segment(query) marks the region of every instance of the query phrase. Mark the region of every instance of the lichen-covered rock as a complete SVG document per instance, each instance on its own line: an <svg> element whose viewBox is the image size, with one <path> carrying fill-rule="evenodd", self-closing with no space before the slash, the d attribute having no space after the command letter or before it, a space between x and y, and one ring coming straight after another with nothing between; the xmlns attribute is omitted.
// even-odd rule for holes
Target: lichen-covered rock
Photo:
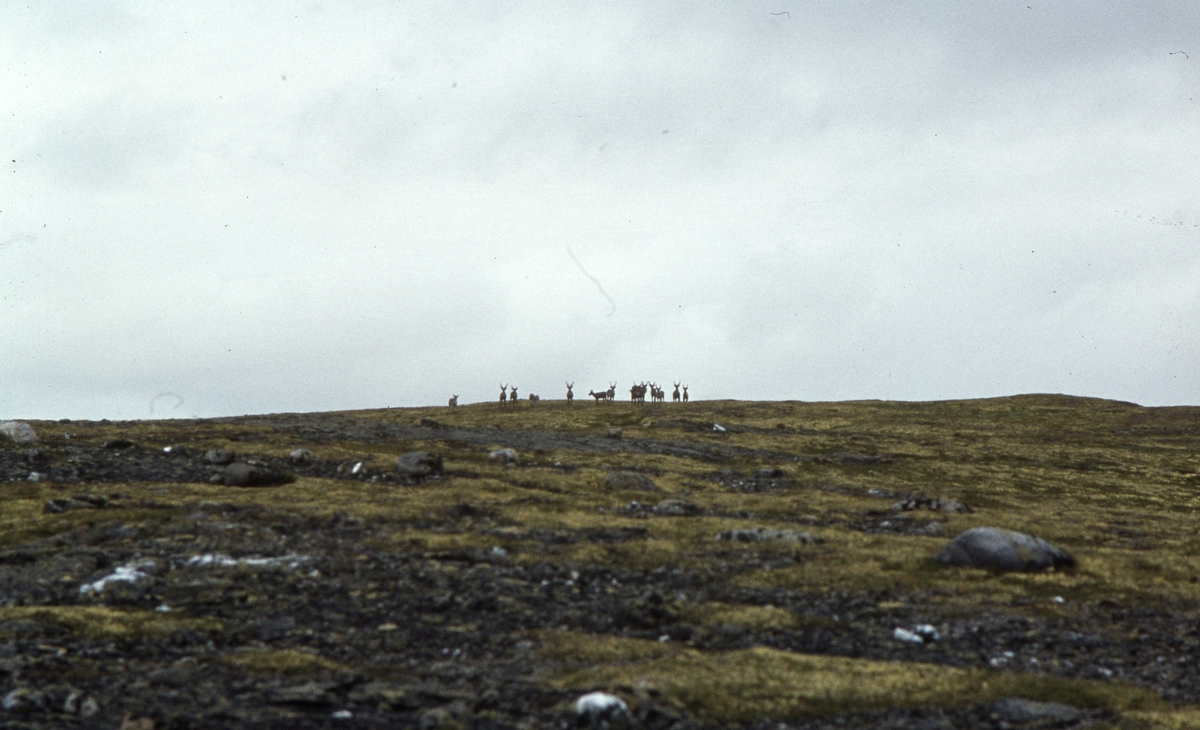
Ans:
<svg viewBox="0 0 1200 730"><path fill-rule="evenodd" d="M658 491L658 488L650 478L636 472L622 471L615 471L608 474L604 481L604 488L612 490Z"/></svg>
<svg viewBox="0 0 1200 730"><path fill-rule="evenodd" d="M438 454L422 451L404 453L397 459L396 466L397 473L402 477L413 478L419 478L441 473L443 469L443 458Z"/></svg>
<svg viewBox="0 0 1200 730"><path fill-rule="evenodd" d="M1023 533L992 527L979 527L970 529L960 534L932 558L936 561L950 565L983 568L991 570L1032 572L1051 567L1070 567L1075 565L1075 560L1071 555L1039 538Z"/></svg>
<svg viewBox="0 0 1200 730"><path fill-rule="evenodd" d="M30 424L23 422L8 420L10 421L0 421L0 433L12 441L18 444L32 443L37 441L36 433Z"/></svg>

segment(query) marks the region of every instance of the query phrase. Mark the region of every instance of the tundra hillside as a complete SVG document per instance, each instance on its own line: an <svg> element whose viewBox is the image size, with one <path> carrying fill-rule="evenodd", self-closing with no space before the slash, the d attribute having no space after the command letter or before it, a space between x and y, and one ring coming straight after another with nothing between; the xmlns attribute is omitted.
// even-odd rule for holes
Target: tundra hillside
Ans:
<svg viewBox="0 0 1200 730"><path fill-rule="evenodd" d="M756 727L1200 727L1200 538L1200 408L1155 408L1061 395L954 402L752 403L748 402L472 404L451 407L134 422L30 422L38 441L0 440L0 723L12 728L323 728ZM1072 555L1075 565L1034 572L1003 572L935 563L932 556L971 527L996 527L1031 534ZM576 716L576 700L594 691L615 695L627 709L607 716Z"/></svg>

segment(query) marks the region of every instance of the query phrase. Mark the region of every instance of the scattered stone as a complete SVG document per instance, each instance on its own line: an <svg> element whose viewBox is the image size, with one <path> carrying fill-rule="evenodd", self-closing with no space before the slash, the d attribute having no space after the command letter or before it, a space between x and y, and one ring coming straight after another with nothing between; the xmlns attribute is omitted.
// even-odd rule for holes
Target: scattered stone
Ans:
<svg viewBox="0 0 1200 730"><path fill-rule="evenodd" d="M782 478L786 475L783 469L779 467L764 467L754 471L753 478L758 479Z"/></svg>
<svg viewBox="0 0 1200 730"><path fill-rule="evenodd" d="M315 456L313 452L307 449L299 448L292 451L288 454L288 459L292 464L301 465L307 465L312 464L315 460Z"/></svg>
<svg viewBox="0 0 1200 730"><path fill-rule="evenodd" d="M902 628L896 627L893 634L893 638L898 641L923 644L924 642L923 638L917 634Z"/></svg>
<svg viewBox="0 0 1200 730"><path fill-rule="evenodd" d="M959 535L936 554L934 560L948 565L983 568L998 571L1015 571L1032 572L1051 567L1070 567L1075 565L1075 560L1071 555L1039 538L1022 533L991 527L978 527L967 530Z"/></svg>
<svg viewBox="0 0 1200 730"><path fill-rule="evenodd" d="M205 462L212 464L221 466L231 464L236 458L236 454L228 449L219 448L207 451L204 455Z"/></svg>
<svg viewBox="0 0 1200 730"><path fill-rule="evenodd" d="M714 423L712 430L717 433L725 433L727 429L718 424Z"/></svg>
<svg viewBox="0 0 1200 730"><path fill-rule="evenodd" d="M27 422L11 421L0 421L0 433L8 438L15 443L20 444L32 443L37 441L37 437L32 427Z"/></svg>
<svg viewBox="0 0 1200 730"><path fill-rule="evenodd" d="M423 417L418 420L417 425L424 427L431 428L441 428L441 423L432 418L427 417Z"/></svg>
<svg viewBox="0 0 1200 730"><path fill-rule="evenodd" d="M1082 713L1076 708L1062 703L1034 701L1022 698L1001 698L994 702L991 709L994 718L1013 723L1026 723L1037 721L1044 723L1062 724L1078 720Z"/></svg>
<svg viewBox="0 0 1200 730"><path fill-rule="evenodd" d="M440 474L443 470L443 458L438 454L422 451L404 453L397 459L396 470L401 477L420 478L436 474Z"/></svg>
<svg viewBox="0 0 1200 730"><path fill-rule="evenodd" d="M134 446L134 442L128 439L122 438L118 438L116 439L106 440L101 444L101 448L112 450L121 450L130 448Z"/></svg>
<svg viewBox="0 0 1200 730"><path fill-rule="evenodd" d="M22 714L45 709L45 700L41 692L27 687L19 687L9 692L0 703L5 711L16 714Z"/></svg>
<svg viewBox="0 0 1200 730"><path fill-rule="evenodd" d="M294 476L260 464L251 464L244 462L237 462L227 465L221 474L222 482L227 486L248 487L277 486L294 482Z"/></svg>
<svg viewBox="0 0 1200 730"><path fill-rule="evenodd" d="M519 459L517 452L510 448L504 448L489 452L487 459L489 463L504 465L514 464L518 463Z"/></svg>
<svg viewBox="0 0 1200 730"><path fill-rule="evenodd" d="M742 542L755 542L777 540L781 541L814 544L821 543L822 539L807 532L791 530L782 530L766 528L743 528L726 530L718 533L715 539L719 541Z"/></svg>
<svg viewBox="0 0 1200 730"><path fill-rule="evenodd" d="M616 471L608 473L604 481L604 488L612 490L658 491L658 488L651 479L639 473L627 471Z"/></svg>
<svg viewBox="0 0 1200 730"><path fill-rule="evenodd" d="M28 481L33 482L45 481L49 480L49 474L42 472L32 471L28 476Z"/></svg>
<svg viewBox="0 0 1200 730"><path fill-rule="evenodd" d="M907 496L909 497L892 505L892 511L911 511L919 509L953 514L974 512L970 508L958 501L938 498L930 498L919 494Z"/></svg>
<svg viewBox="0 0 1200 730"><path fill-rule="evenodd" d="M608 429L606 435L608 438L615 439L622 439L622 429L614 427Z"/></svg>
<svg viewBox="0 0 1200 730"><path fill-rule="evenodd" d="M700 507L684 500L670 499L659 502L652 510L658 514L668 516L693 516L702 514L704 510Z"/></svg>

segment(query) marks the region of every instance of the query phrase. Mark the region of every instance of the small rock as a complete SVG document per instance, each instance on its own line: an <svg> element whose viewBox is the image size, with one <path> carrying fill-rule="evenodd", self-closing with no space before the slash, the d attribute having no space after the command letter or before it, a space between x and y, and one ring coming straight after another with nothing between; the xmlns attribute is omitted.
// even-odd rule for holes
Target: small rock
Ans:
<svg viewBox="0 0 1200 730"><path fill-rule="evenodd" d="M894 629L893 638L898 641L913 643L924 643L924 639L919 635L915 633L899 627Z"/></svg>
<svg viewBox="0 0 1200 730"><path fill-rule="evenodd" d="M105 441L101 444L101 448L113 450L121 450L130 448L134 446L134 442L128 439L122 438L118 438Z"/></svg>
<svg viewBox="0 0 1200 730"><path fill-rule="evenodd" d="M489 452L487 459L489 463L504 465L515 464L519 462L519 457L516 451L510 448L504 448Z"/></svg>
<svg viewBox="0 0 1200 730"><path fill-rule="evenodd" d="M658 491L658 488L651 479L639 473L627 471L616 471L608 473L604 481L604 488L612 490Z"/></svg>
<svg viewBox="0 0 1200 730"><path fill-rule="evenodd" d="M613 427L607 430L606 437L613 439L621 439L622 435L622 429Z"/></svg>
<svg viewBox="0 0 1200 730"><path fill-rule="evenodd" d="M441 473L443 469L443 459L440 455L429 452L419 451L402 454L397 460L396 469L400 477L419 478Z"/></svg>
<svg viewBox="0 0 1200 730"><path fill-rule="evenodd" d="M785 476L785 472L780 467L766 467L756 470L753 475L753 478L758 479L780 478Z"/></svg>
<svg viewBox="0 0 1200 730"><path fill-rule="evenodd" d="M120 726L120 730L155 730L156 725L153 718L144 716L135 716L131 713L126 713L123 718Z"/></svg>
<svg viewBox="0 0 1200 730"><path fill-rule="evenodd" d="M691 516L698 515L703 513L703 508L684 500L667 499L658 503L653 509L657 514L669 516Z"/></svg>
<svg viewBox="0 0 1200 730"><path fill-rule="evenodd" d="M307 449L299 448L292 451L288 454L288 461L297 465L307 465L315 462L315 456L313 452Z"/></svg>
<svg viewBox="0 0 1200 730"><path fill-rule="evenodd" d="M725 433L726 429L718 424L714 423L712 430L717 433Z"/></svg>
<svg viewBox="0 0 1200 730"><path fill-rule="evenodd" d="M11 421L0 421L0 434L4 435L17 444L22 444L37 442L37 437L32 427L27 422Z"/></svg>
<svg viewBox="0 0 1200 730"><path fill-rule="evenodd" d="M222 482L227 486L249 487L276 486L295 482L295 477L289 474L271 469L262 465L253 465L243 462L238 462L227 465L221 475Z"/></svg>
<svg viewBox="0 0 1200 730"><path fill-rule="evenodd" d="M16 714L21 714L43 710L45 706L44 698L41 692L27 687L21 687L11 691L0 701L0 705L5 711Z"/></svg>
<svg viewBox="0 0 1200 730"><path fill-rule="evenodd" d="M217 465L227 465L232 463L236 457L235 453L227 449L221 448L208 450L204 456L206 462Z"/></svg>
<svg viewBox="0 0 1200 730"><path fill-rule="evenodd" d="M983 568L999 571L1015 571L1032 572L1051 567L1070 567L1075 565L1075 560L1071 555L1039 538L1022 533L991 527L979 527L970 529L960 534L933 557L935 561L950 565Z"/></svg>
<svg viewBox="0 0 1200 730"><path fill-rule="evenodd" d="M332 719L343 720L351 719L353 715L352 711L348 710L339 710L332 713L331 715Z"/></svg>
<svg viewBox="0 0 1200 730"><path fill-rule="evenodd" d="M1014 723L1026 723L1035 721L1050 722L1056 725L1076 721L1082 713L1076 708L1065 704L1054 702L1042 702L1019 698L1001 698L992 704L992 713L1000 719Z"/></svg>
<svg viewBox="0 0 1200 730"><path fill-rule="evenodd" d="M424 427L431 428L441 428L441 423L432 418L427 417L423 417L418 420L417 425Z"/></svg>

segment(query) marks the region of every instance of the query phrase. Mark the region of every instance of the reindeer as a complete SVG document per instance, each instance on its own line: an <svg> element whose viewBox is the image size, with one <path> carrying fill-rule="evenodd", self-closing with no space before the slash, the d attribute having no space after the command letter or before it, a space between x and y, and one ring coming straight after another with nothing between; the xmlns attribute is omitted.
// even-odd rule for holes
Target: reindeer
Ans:
<svg viewBox="0 0 1200 730"><path fill-rule="evenodd" d="M688 386L684 385L682 389L682 401L687 404L688 401Z"/></svg>
<svg viewBox="0 0 1200 730"><path fill-rule="evenodd" d="M530 406L533 407L540 401L540 397L535 394L531 393L528 395L528 399L530 402Z"/></svg>
<svg viewBox="0 0 1200 730"><path fill-rule="evenodd" d="M448 403L448 407L452 409L456 408L458 404L458 395L456 394L449 399Z"/></svg>
<svg viewBox="0 0 1200 730"><path fill-rule="evenodd" d="M635 403L644 402L644 397L645 389L644 385L635 384L630 388L631 398L631 402Z"/></svg>
<svg viewBox="0 0 1200 730"><path fill-rule="evenodd" d="M499 398L499 402L502 406L506 404L507 400L507 392L508 384L502 384Z"/></svg>
<svg viewBox="0 0 1200 730"><path fill-rule="evenodd" d="M573 391L573 382L569 382L563 381L566 383L567 389L566 399L569 407L573 405L574 396Z"/></svg>
<svg viewBox="0 0 1200 730"><path fill-rule="evenodd" d="M608 389L605 394L606 400L612 402L615 398L615 394L616 382L611 383Z"/></svg>
<svg viewBox="0 0 1200 730"><path fill-rule="evenodd" d="M674 382L674 388L672 396L673 403L681 402L680 386L680 382Z"/></svg>
<svg viewBox="0 0 1200 730"><path fill-rule="evenodd" d="M510 401L511 405L515 406L518 400L517 387L512 385L511 390Z"/></svg>
<svg viewBox="0 0 1200 730"><path fill-rule="evenodd" d="M650 384L652 399L652 403L662 403L665 399L665 392L655 384Z"/></svg>
<svg viewBox="0 0 1200 730"><path fill-rule="evenodd" d="M593 397L597 406L603 401L607 401L607 391L602 391L598 393L590 390L588 394L589 396Z"/></svg>

